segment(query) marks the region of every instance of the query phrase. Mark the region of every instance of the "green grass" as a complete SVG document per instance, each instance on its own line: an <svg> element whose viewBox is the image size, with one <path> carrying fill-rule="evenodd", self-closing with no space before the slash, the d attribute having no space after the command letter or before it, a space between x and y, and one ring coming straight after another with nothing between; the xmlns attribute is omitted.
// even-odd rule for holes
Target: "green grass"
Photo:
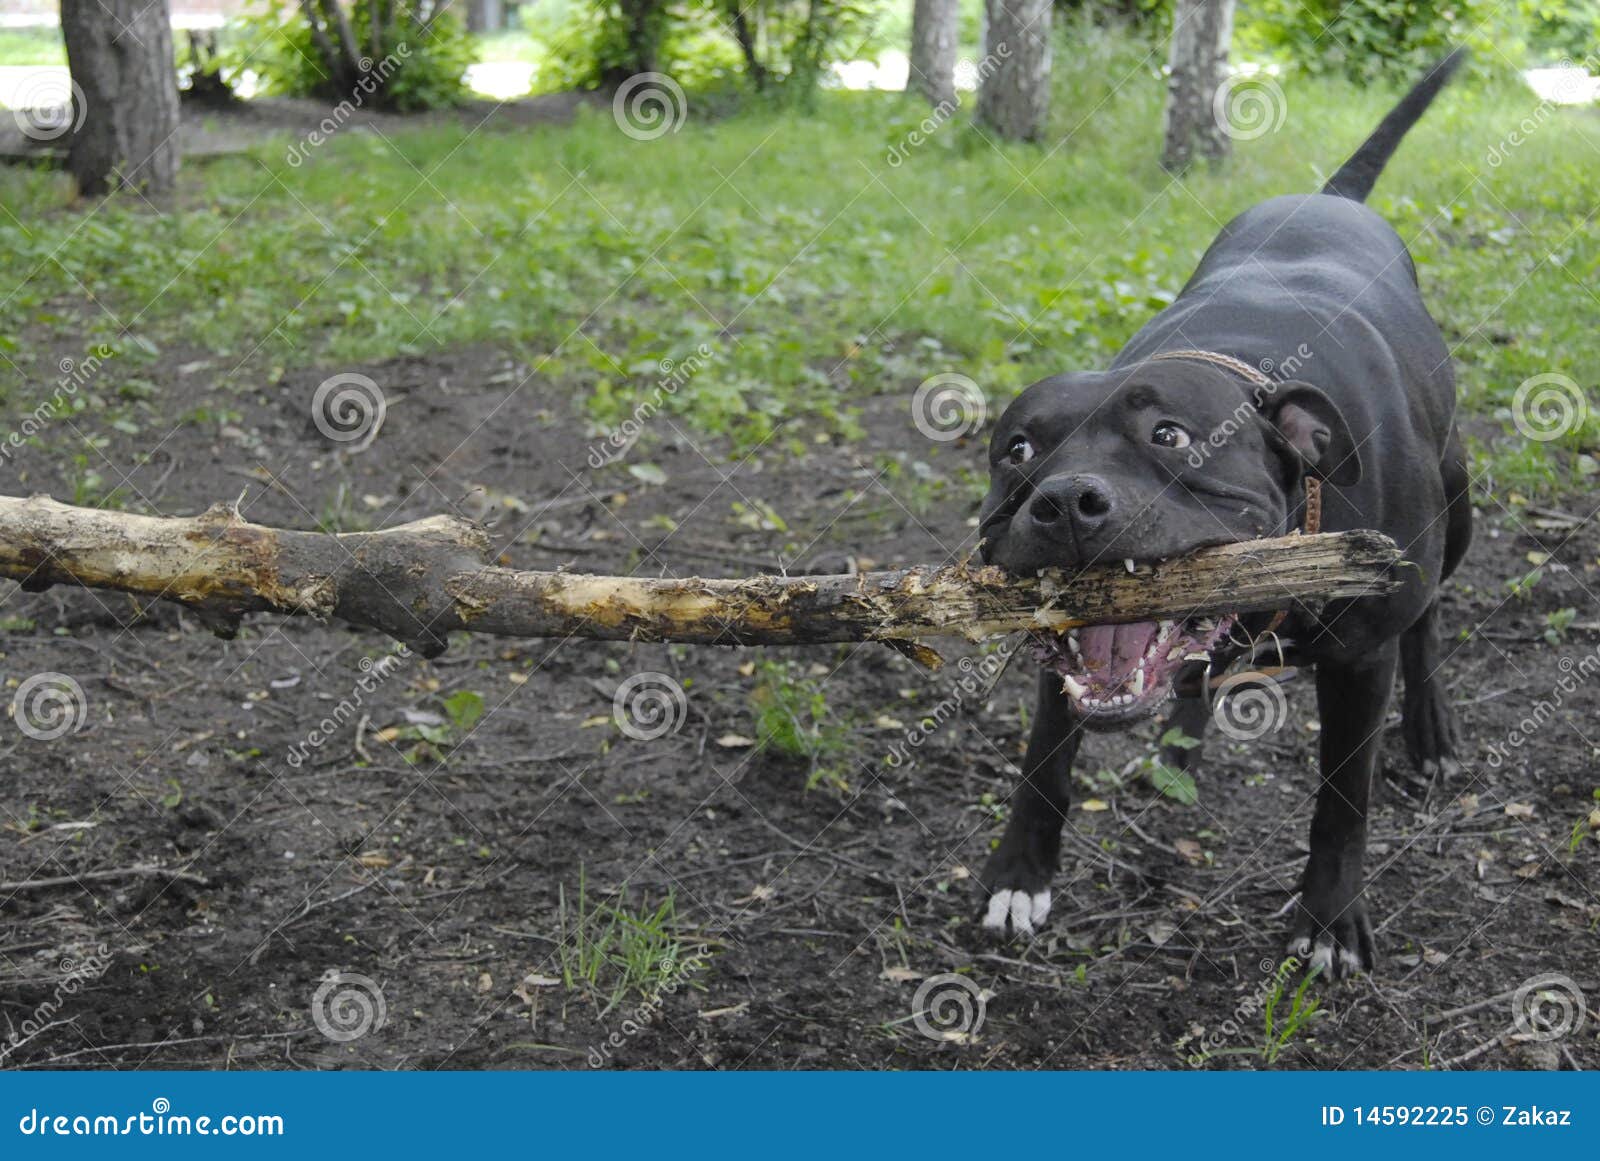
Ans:
<svg viewBox="0 0 1600 1161"><path fill-rule="evenodd" d="M539 377L594 401L598 420L655 386L662 358L681 360L705 343L713 357L665 406L749 449L782 417L809 412L848 434L853 407L871 393L906 393L936 371L971 374L999 404L1032 379L1068 367L1100 365L1178 289L1223 221L1264 196L1313 189L1373 127L1396 93L1332 80L1286 79L1289 116L1280 131L1242 143L1224 169L1173 182L1158 166L1162 54L1124 36L1100 34L1061 53L1052 134L1044 147L991 145L967 124L971 102L895 166L887 158L925 115L914 102L885 94L827 94L814 117L754 108L716 120L692 93L681 131L646 143L622 135L606 109L586 110L573 126L496 130L434 126L378 136L343 132L295 168L282 145L187 169L181 211L160 217L136 197L124 197L86 218L60 175L11 168L0 173L0 244L15 282L0 309L0 353L27 366L31 350L109 342L142 374L174 348L207 348L224 367L220 391L255 391L290 367L337 366L460 343L498 343L531 359ZM1465 408L1492 417L1526 376L1559 371L1591 386L1600 355L1592 287L1600 284L1600 233L1583 225L1596 203L1600 123L1592 111L1557 111L1497 168L1485 157L1538 103L1527 91L1455 88L1403 147L1372 202L1412 244L1430 306L1455 343ZM1569 456L1522 444L1493 465L1495 486L1534 490L1570 482ZM1596 419L1557 448L1593 446Z"/></svg>
<svg viewBox="0 0 1600 1161"><path fill-rule="evenodd" d="M575 900L562 889L559 898L560 938L559 953L564 987L590 994L606 1013L632 995L648 998L652 992L661 988L684 965L686 946L678 937L674 897L670 893L657 907L634 912L619 904L596 903L588 897L586 876L581 875Z"/></svg>
<svg viewBox="0 0 1600 1161"><path fill-rule="evenodd" d="M0 66L66 65L66 58L64 45L59 28L16 28L0 29Z"/></svg>

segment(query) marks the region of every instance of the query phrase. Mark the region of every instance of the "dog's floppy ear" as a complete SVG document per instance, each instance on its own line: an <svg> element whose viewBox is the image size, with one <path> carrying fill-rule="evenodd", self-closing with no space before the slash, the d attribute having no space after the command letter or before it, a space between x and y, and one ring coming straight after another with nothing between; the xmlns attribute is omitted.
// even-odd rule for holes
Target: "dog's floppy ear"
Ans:
<svg viewBox="0 0 1600 1161"><path fill-rule="evenodd" d="M1362 474L1360 458L1349 429L1336 405L1320 390L1311 384L1299 381L1286 381L1260 391L1260 413L1269 431L1280 445L1279 449L1298 457L1306 472L1340 487L1358 483Z"/></svg>

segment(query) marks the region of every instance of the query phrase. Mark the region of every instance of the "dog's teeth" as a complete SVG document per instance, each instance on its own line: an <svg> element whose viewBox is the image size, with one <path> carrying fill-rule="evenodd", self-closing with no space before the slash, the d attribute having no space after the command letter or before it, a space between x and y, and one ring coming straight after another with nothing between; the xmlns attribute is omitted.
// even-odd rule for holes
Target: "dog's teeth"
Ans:
<svg viewBox="0 0 1600 1161"><path fill-rule="evenodd" d="M1131 575L1135 573L1136 569L1135 563L1132 558L1125 558L1123 562L1127 572Z"/></svg>
<svg viewBox="0 0 1600 1161"><path fill-rule="evenodd" d="M1198 650L1188 652L1184 654L1184 660L1191 661L1208 661L1210 657L1209 653L1202 650Z"/></svg>
<svg viewBox="0 0 1600 1161"><path fill-rule="evenodd" d="M1076 699L1087 701L1084 697L1086 690L1085 686L1070 675L1063 675L1063 690Z"/></svg>
<svg viewBox="0 0 1600 1161"><path fill-rule="evenodd" d="M1141 668L1135 674L1130 686L1133 695L1137 697L1144 694L1146 686L1146 672Z"/></svg>

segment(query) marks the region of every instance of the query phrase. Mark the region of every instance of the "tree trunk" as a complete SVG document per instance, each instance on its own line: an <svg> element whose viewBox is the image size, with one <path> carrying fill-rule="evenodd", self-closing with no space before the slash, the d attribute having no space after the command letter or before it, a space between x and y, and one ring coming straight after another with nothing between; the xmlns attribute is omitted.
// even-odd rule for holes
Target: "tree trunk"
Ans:
<svg viewBox="0 0 1600 1161"><path fill-rule="evenodd" d="M1043 133L1050 105L1051 27L1052 0L986 0L986 55L978 67L982 79L977 112L978 120L1002 137L1018 140L1036 140Z"/></svg>
<svg viewBox="0 0 1600 1161"><path fill-rule="evenodd" d="M62 25L72 82L83 98L82 124L70 141L67 165L82 195L95 196L123 186L160 194L173 188L178 166L179 103L168 0L62 0Z"/></svg>
<svg viewBox="0 0 1600 1161"><path fill-rule="evenodd" d="M470 31L477 33L495 32L503 30L506 24L503 0L470 0L467 11L467 26Z"/></svg>
<svg viewBox="0 0 1600 1161"><path fill-rule="evenodd" d="M1231 140L1225 130L1225 119L1215 108L1218 92L1225 79L1230 46L1234 0L1177 0L1169 62L1170 71L1162 163L1170 172L1183 172L1197 159L1217 161L1228 155Z"/></svg>
<svg viewBox="0 0 1600 1161"><path fill-rule="evenodd" d="M909 84L937 108L954 105L956 101L954 82L959 12L958 0L915 0L913 15L909 61L910 69Z"/></svg>
<svg viewBox="0 0 1600 1161"><path fill-rule="evenodd" d="M1393 574L1400 554L1391 541L1374 531L1295 536L1227 545L1127 572L1121 562L1066 576L1012 578L997 568L962 565L858 574L730 579L625 577L522 571L488 565L490 540L481 528L452 517L434 517L372 533L331 534L276 529L247 523L235 510L217 506L195 518L164 518L73 507L45 498L0 498L0 574L35 592L59 584L111 589L181 603L222 636L233 635L243 614L258 611L330 617L381 630L428 657L440 654L453 629L507 636L757 645L881 641L933 667L938 656L916 641L929 637L983 638L1026 629L1062 630L1079 625L1256 611L1387 591L1401 583Z"/></svg>

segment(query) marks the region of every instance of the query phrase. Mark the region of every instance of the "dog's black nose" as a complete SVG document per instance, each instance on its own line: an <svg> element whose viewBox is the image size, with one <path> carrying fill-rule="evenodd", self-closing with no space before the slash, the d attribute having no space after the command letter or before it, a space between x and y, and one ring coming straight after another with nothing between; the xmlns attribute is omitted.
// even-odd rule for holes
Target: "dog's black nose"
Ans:
<svg viewBox="0 0 1600 1161"><path fill-rule="evenodd" d="M1093 475L1052 476L1039 485L1030 503L1029 513L1034 522L1053 532L1066 532L1068 523L1079 538L1099 530L1113 510L1112 492L1105 480Z"/></svg>

